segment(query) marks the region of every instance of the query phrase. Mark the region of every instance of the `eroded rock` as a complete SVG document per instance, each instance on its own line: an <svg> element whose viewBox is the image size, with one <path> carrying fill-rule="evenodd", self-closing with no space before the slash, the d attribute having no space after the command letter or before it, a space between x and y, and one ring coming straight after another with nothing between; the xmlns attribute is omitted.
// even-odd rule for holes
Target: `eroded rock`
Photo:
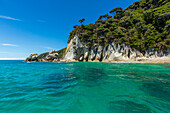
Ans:
<svg viewBox="0 0 170 113"><path fill-rule="evenodd" d="M38 54L36 53L31 54L30 56L26 58L25 62L32 61L38 61Z"/></svg>

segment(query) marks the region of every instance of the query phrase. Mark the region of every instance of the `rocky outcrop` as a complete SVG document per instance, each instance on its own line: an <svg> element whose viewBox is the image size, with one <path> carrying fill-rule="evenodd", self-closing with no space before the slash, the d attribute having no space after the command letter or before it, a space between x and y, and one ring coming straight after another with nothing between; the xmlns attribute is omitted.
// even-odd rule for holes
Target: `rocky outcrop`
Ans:
<svg viewBox="0 0 170 113"><path fill-rule="evenodd" d="M42 60L46 62L50 61L50 62L54 60L54 61L58 61L58 52L57 54L55 50L51 50L53 51L49 52L49 54L45 56L45 57L40 60Z"/></svg>
<svg viewBox="0 0 170 113"><path fill-rule="evenodd" d="M27 57L25 61L27 62L28 61L34 61L34 62L38 61L38 54L36 53L31 54L29 57Z"/></svg>
<svg viewBox="0 0 170 113"><path fill-rule="evenodd" d="M43 57L39 57L41 56L36 53L32 54L28 57L26 58L25 62L31 61L32 62L37 62L35 61L44 62L50 62L55 61L55 62L59 61L58 54L59 56L58 52L57 54L55 50L52 50L52 51L47 54L46 53Z"/></svg>
<svg viewBox="0 0 170 113"><path fill-rule="evenodd" d="M111 43L110 41L109 45L105 46L101 46L100 44L96 43L91 47L88 47L86 43L81 42L77 35L70 41L66 50L66 54L64 58L64 60L69 61L76 61L74 60L83 61L117 61L132 60L136 60L144 58L154 58L159 57L166 56L170 54L170 50L168 47L167 51L164 52L160 49L157 51L154 50L154 48L147 49L144 53L142 53L138 50L130 48L128 45L124 44L118 45L120 44L116 44L113 42Z"/></svg>
<svg viewBox="0 0 170 113"><path fill-rule="evenodd" d="M83 56L84 58L84 51L85 47L77 36L75 36L70 42L67 47L66 50L66 54L64 58L66 60L71 61L75 60L79 60L81 56L81 60Z"/></svg>

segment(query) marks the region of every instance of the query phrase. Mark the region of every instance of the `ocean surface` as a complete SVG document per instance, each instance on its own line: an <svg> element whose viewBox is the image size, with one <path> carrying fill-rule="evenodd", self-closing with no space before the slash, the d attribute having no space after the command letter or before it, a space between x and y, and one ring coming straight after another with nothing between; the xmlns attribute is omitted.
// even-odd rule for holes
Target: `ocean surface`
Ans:
<svg viewBox="0 0 170 113"><path fill-rule="evenodd" d="M121 63L92 63L88 62L70 63L26 63L22 61L0 61L0 113L170 113L170 64L143 64Z"/></svg>

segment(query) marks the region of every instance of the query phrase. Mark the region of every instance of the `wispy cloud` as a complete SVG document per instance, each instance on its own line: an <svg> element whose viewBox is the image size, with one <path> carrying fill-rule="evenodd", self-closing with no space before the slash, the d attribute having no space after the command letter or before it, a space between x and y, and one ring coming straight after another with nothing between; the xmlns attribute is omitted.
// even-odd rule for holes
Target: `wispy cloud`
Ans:
<svg viewBox="0 0 170 113"><path fill-rule="evenodd" d="M43 47L46 49L54 49L51 47Z"/></svg>
<svg viewBox="0 0 170 113"><path fill-rule="evenodd" d="M26 58L0 58L0 60L24 60Z"/></svg>
<svg viewBox="0 0 170 113"><path fill-rule="evenodd" d="M10 52L0 52L0 54L8 54Z"/></svg>
<svg viewBox="0 0 170 113"><path fill-rule="evenodd" d="M19 19L13 18L8 16L0 15L0 18L12 20L18 21L22 21Z"/></svg>
<svg viewBox="0 0 170 113"><path fill-rule="evenodd" d="M3 46L7 46L18 47L18 45L10 44L0 44Z"/></svg>
<svg viewBox="0 0 170 113"><path fill-rule="evenodd" d="M47 22L44 20L37 20L37 22L43 23Z"/></svg>

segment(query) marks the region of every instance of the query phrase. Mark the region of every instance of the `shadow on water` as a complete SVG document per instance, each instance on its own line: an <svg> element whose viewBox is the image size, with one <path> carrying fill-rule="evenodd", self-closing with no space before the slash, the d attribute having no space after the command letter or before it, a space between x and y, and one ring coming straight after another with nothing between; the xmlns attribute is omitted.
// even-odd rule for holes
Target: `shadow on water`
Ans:
<svg viewBox="0 0 170 113"><path fill-rule="evenodd" d="M160 81L154 81L154 84L153 82L149 83L150 82L144 83L143 84L141 88L141 90L150 95L155 97L170 101L170 83L164 83Z"/></svg>
<svg viewBox="0 0 170 113"><path fill-rule="evenodd" d="M53 73L55 74L50 74L45 76L41 81L40 86L41 84L40 89L40 90L44 90L42 91L49 93L45 95L56 96L61 96L59 95L64 96L66 94L68 94L70 89L72 89L76 84L76 78L72 73L71 75L67 73L62 74L60 73Z"/></svg>
<svg viewBox="0 0 170 113"><path fill-rule="evenodd" d="M110 111L118 113L152 113L150 108L147 106L143 104L139 104L131 101L125 100L123 101L114 101L109 103L109 107Z"/></svg>
<svg viewBox="0 0 170 113"><path fill-rule="evenodd" d="M87 71L83 74L85 74L85 76L81 77L81 81L84 81L82 84L87 87L92 87L101 86L105 77L106 77L106 74L104 73L104 69L96 68L90 68L84 71Z"/></svg>
<svg viewBox="0 0 170 113"><path fill-rule="evenodd" d="M84 76L84 79L87 80L92 81L90 80L94 81L92 80L96 81L98 80L103 76L105 76L105 72L104 74L103 69L95 68L87 68L89 69L85 69L83 70L85 74L86 74L88 75Z"/></svg>
<svg viewBox="0 0 170 113"><path fill-rule="evenodd" d="M75 73L76 78L78 79L78 83L84 86L89 87L93 87L101 85L101 81L102 81L105 76L106 78L106 76L104 68L97 67L89 64L83 63L85 64L82 63L78 64L73 64L72 68L74 69L70 71L73 73Z"/></svg>

